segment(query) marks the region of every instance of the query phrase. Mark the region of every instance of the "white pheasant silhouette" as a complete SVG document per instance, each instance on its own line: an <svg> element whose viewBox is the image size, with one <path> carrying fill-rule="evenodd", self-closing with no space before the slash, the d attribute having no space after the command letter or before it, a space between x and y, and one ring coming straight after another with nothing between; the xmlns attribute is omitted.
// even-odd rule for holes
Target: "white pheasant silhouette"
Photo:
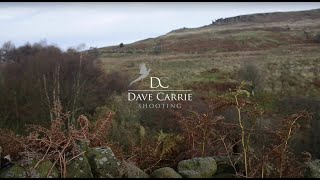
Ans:
<svg viewBox="0 0 320 180"><path fill-rule="evenodd" d="M132 84L141 80L142 80L148 76L150 71L152 70L150 69L147 70L146 66L143 62L141 65L140 63L140 76L136 79L130 83L128 87L132 85Z"/></svg>

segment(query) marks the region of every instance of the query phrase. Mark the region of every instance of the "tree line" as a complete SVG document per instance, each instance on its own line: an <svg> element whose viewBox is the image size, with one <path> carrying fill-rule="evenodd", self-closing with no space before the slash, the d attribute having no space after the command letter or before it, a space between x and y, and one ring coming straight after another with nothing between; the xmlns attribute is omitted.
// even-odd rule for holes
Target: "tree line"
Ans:
<svg viewBox="0 0 320 180"><path fill-rule="evenodd" d="M70 48L64 52L58 47L42 43L26 44L17 48L11 41L3 44L0 50L0 128L9 128L16 131L22 131L25 124L35 124L48 125L53 118L52 111L58 101L66 111L70 111L71 115L70 121L74 121L74 118L81 114L93 115L96 107L103 105L112 90L109 86L107 77L101 69L97 60L97 54L89 51L80 51L74 48Z"/></svg>

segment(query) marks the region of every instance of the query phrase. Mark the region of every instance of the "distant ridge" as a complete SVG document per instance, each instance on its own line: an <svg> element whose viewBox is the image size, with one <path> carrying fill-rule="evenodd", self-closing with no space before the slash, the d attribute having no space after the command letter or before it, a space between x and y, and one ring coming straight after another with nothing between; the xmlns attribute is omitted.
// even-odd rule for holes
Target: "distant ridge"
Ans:
<svg viewBox="0 0 320 180"><path fill-rule="evenodd" d="M189 30L197 29L215 26L220 26L233 25L243 23L267 23L276 22L289 21L291 22L300 21L304 19L319 19L320 17L320 9L313 9L311 10L298 11L282 12L258 13L252 14L235 16L231 17L224 18L220 18L212 22L211 24L196 28L186 28L186 27L170 31L168 34L173 33L185 32Z"/></svg>
<svg viewBox="0 0 320 180"><path fill-rule="evenodd" d="M320 33L320 8L311 10L283 12L258 13L217 19L210 24L194 28L187 28L185 27L177 29L156 37L142 39L133 43L127 44L121 49L118 45L98 48L101 53L153 53L157 52L166 53L189 53L194 54L212 51L233 51L262 50L276 47L282 45L288 45L308 43L312 43L316 34Z"/></svg>

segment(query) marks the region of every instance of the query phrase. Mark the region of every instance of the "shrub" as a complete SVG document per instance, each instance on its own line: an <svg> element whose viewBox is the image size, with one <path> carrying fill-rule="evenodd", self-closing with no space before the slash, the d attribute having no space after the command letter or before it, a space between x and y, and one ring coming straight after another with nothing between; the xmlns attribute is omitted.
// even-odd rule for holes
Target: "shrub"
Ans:
<svg viewBox="0 0 320 180"><path fill-rule="evenodd" d="M140 126L140 143L133 144L133 148L130 154L129 159L139 165L139 167L145 171L150 173L156 169L169 166L172 167L177 165L178 161L176 161L176 157L177 157L183 142L183 137L177 134L165 132L161 130L154 135L149 131L147 131L142 125L142 129Z"/></svg>
<svg viewBox="0 0 320 180"><path fill-rule="evenodd" d="M105 116L105 112L109 112L110 111L115 112L114 120L110 129L109 134L109 139L120 144L123 148L125 152L131 152L132 144L136 144L139 136L137 132L139 128L140 124L140 111L137 106L134 102L128 104L127 99L125 93L121 94L113 93L108 99L107 103L103 106L96 108L96 111L94 119L98 119Z"/></svg>
<svg viewBox="0 0 320 180"><path fill-rule="evenodd" d="M320 142L320 135L319 131L320 121L320 111L319 113L320 105L320 100L315 98L309 97L294 97L290 96L292 97L288 97L280 99L277 106L278 106L278 111L286 115L296 112L305 110L313 114L312 118L311 119L311 124L310 128L306 130L297 137L297 140L295 144L295 151L300 151L300 153L302 148L306 149L316 158L320 158L320 148L318 145ZM305 127L309 127L306 125L302 126Z"/></svg>
<svg viewBox="0 0 320 180"><path fill-rule="evenodd" d="M188 155L183 158L189 158L195 156L226 156L230 164L234 169L238 177L303 177L304 165L292 148L292 142L294 142L296 134L303 129L310 119L310 114L306 112L299 112L288 116L280 121L276 128L262 126L256 119L262 115L263 111L254 101L245 87L251 85L243 81L229 96L228 94L220 100L216 100L211 106L213 108L211 112L216 112L220 109L227 109L231 107L236 107L237 114L235 122L229 122L224 118L208 113L201 115L194 113L194 115L181 117L182 134L184 138L184 148L179 148ZM272 141L264 143L261 135ZM234 161L233 155L238 155L238 160ZM256 145L262 141L262 146Z"/></svg>

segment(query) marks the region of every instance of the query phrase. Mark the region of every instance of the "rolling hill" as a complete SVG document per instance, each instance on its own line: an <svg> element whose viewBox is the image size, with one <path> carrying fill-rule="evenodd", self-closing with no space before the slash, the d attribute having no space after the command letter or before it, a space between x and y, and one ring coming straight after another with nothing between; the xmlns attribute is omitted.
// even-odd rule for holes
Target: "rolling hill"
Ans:
<svg viewBox="0 0 320 180"><path fill-rule="evenodd" d="M121 49L118 45L98 49L103 68L109 73L120 70L132 76L136 76L138 64L143 62L152 67L154 75L170 75L173 83L177 87L186 86L199 89L200 94L211 94L213 89L224 91L231 87L230 84L240 82L239 70L248 64L253 64L262 76L260 81L263 91L286 95L304 95L320 97L319 90L320 72L319 68L320 60L320 45L315 39L316 35L320 33L320 9L304 11L264 13L239 16L219 19L208 25L197 28L184 28L172 31L159 37L146 39L130 44L126 44Z"/></svg>
<svg viewBox="0 0 320 180"><path fill-rule="evenodd" d="M291 12L284 12L266 13L246 15L219 19L213 22L212 24L197 28L183 28L176 30L174 30L162 36L155 38L150 38L126 45L121 51L118 46L107 47L99 49L104 53L119 52L141 52L139 53L156 51L157 46L161 46L161 52L166 53L174 52L183 53L204 53L214 49L218 51L232 51L251 50L266 49L279 46L280 45L297 44L301 44L310 42L315 34L320 31L320 9L315 9L315 10Z"/></svg>

